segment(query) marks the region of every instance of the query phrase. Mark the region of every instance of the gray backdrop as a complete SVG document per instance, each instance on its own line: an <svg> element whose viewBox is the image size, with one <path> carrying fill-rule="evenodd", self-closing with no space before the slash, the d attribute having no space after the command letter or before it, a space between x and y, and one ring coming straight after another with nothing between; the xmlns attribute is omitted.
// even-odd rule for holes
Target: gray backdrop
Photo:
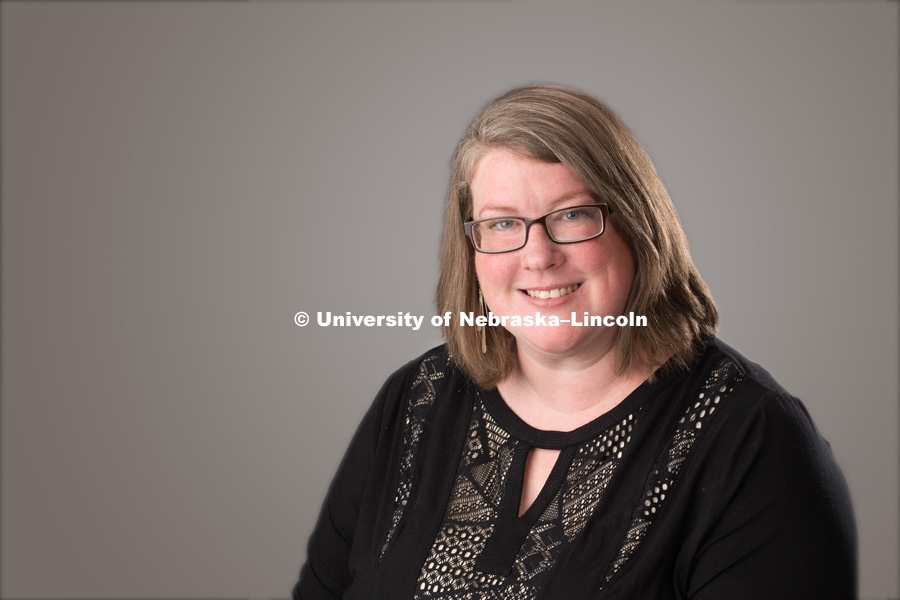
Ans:
<svg viewBox="0 0 900 600"><path fill-rule="evenodd" d="M594 93L619 113L651 154L680 211L699 266L722 310L721 337L768 369L808 406L850 481L860 529L862 597L898 597L898 6L897 2L689 0L588 2L2 2L2 597L286 598L328 482L355 425L387 374L441 340L436 330L296 327L296 311L431 315L443 198L452 148L482 104L510 87L532 82L563 83Z"/></svg>

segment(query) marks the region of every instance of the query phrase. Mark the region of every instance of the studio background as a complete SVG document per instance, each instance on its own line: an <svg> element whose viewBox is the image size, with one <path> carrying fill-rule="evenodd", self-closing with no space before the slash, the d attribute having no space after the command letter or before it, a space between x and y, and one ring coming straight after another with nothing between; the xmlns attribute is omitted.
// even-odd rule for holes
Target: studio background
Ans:
<svg viewBox="0 0 900 600"><path fill-rule="evenodd" d="M897 598L898 590L898 3L877 1L705 0L552 2L420 2L9 2L0 3L2 65L2 442L0 594L4 598L287 598L321 501L351 434L386 376L441 340L437 330L297 327L295 312L432 315L442 208L452 151L467 124L487 101L514 86L535 82L567 84L595 95L616 110L651 155L681 214L694 258L721 309L721 338L764 366L809 408L849 481L859 523L862 598Z"/></svg>

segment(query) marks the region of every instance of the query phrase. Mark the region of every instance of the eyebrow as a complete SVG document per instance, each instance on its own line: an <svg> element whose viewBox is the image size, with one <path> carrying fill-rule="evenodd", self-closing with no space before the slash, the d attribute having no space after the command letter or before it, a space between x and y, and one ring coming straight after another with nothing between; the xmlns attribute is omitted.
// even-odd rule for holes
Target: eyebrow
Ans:
<svg viewBox="0 0 900 600"><path fill-rule="evenodd" d="M597 200L596 196L588 188L571 192L557 198L550 203L550 211L556 210L559 205L574 198L585 196L589 197L593 201ZM522 216L516 214L516 208L503 205L488 204L481 208L481 215L489 211L499 213L497 216Z"/></svg>

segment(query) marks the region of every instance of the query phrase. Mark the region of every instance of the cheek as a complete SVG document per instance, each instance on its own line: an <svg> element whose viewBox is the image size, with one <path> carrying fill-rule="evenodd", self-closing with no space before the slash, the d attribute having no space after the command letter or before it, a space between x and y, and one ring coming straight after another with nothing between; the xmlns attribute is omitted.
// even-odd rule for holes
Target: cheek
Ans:
<svg viewBox="0 0 900 600"><path fill-rule="evenodd" d="M607 232L601 237L586 243L575 259L578 265L595 280L598 300L606 304L609 310L620 310L624 307L630 294L635 272L635 262L629 245L615 230L608 227Z"/></svg>
<svg viewBox="0 0 900 600"><path fill-rule="evenodd" d="M480 254L475 257L475 265L476 275L486 303L492 311L503 312L507 310L507 304L510 298L508 293L512 288L516 266L514 262L507 255L488 255Z"/></svg>
<svg viewBox="0 0 900 600"><path fill-rule="evenodd" d="M613 239L610 239L604 253L610 267L606 276L610 294L616 310L624 310L631 292L635 274L635 261L629 245L621 238L617 236Z"/></svg>
<svg viewBox="0 0 900 600"><path fill-rule="evenodd" d="M475 256L475 265L476 275L482 288L496 289L510 279L513 268L511 262L507 256L501 255L488 255L480 253Z"/></svg>

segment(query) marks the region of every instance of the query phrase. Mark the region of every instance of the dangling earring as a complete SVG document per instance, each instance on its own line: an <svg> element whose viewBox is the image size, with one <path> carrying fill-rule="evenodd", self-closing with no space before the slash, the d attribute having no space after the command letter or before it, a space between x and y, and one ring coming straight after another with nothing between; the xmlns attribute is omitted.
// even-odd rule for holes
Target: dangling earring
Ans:
<svg viewBox="0 0 900 600"><path fill-rule="evenodd" d="M478 326L478 331L480 335L481 341L481 350L483 354L486 354L487 349L486 338L486 329L485 325ZM478 290L479 294L479 299L481 310L482 315L486 318L488 317L488 313L480 286Z"/></svg>

